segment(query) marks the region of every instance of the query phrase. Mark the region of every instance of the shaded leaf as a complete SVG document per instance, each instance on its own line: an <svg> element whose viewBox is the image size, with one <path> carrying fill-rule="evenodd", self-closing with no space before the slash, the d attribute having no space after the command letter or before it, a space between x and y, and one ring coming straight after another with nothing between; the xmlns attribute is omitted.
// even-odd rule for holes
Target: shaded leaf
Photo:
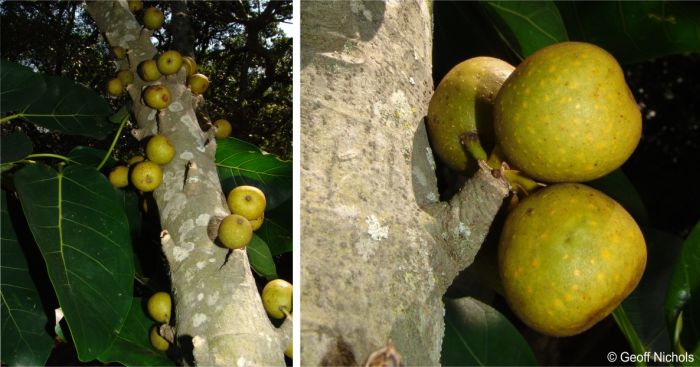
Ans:
<svg viewBox="0 0 700 367"><path fill-rule="evenodd" d="M273 257L287 252L291 252L293 248L292 227L292 200L290 199L273 210L266 213L264 224L255 232L267 245Z"/></svg>
<svg viewBox="0 0 700 367"><path fill-rule="evenodd" d="M700 221L695 226L683 244L683 247L675 263L672 275L669 283L664 306L664 310L669 331L673 337L678 326L682 327L679 342L685 350L695 353L697 360L700 360L698 353L700 345ZM682 312L682 323L676 322Z"/></svg>
<svg viewBox="0 0 700 367"><path fill-rule="evenodd" d="M259 275L269 279L277 278L276 267L271 254L270 250L265 242L256 235L254 235L251 241L247 246L247 253L252 269Z"/></svg>
<svg viewBox="0 0 700 367"><path fill-rule="evenodd" d="M433 1L434 25L434 33L433 38L434 50L439 51L433 53L433 77L436 85L452 67L465 60L472 57L485 55L502 58L504 61L513 62L510 56L512 52L502 39L493 23L485 6L479 2L469 1ZM478 34L478 37L455 37L455 34Z"/></svg>
<svg viewBox="0 0 700 367"><path fill-rule="evenodd" d="M83 135L100 139L105 138L115 127L106 120L112 113L111 109L105 100L93 91L81 85L70 79L61 77L45 77L46 91L37 99L21 111L21 115L36 124L46 128L68 134Z"/></svg>
<svg viewBox="0 0 700 367"><path fill-rule="evenodd" d="M58 172L43 164L35 164L21 169L15 176L15 182L27 222L45 260L49 276L70 329L80 360L85 361L92 360L111 344L115 332L121 328L131 305L134 269L128 222L117 196L106 178L92 167L71 165Z"/></svg>
<svg viewBox="0 0 700 367"><path fill-rule="evenodd" d="M165 356L166 354L155 349L151 346L149 335L150 330L154 325L153 321L146 315L142 306L142 300L139 298L134 298L127 318L110 347L97 358L104 363L117 362L129 366L171 366L175 364Z"/></svg>
<svg viewBox="0 0 700 367"><path fill-rule="evenodd" d="M608 2L557 2L557 6L563 17L571 39L593 43L609 51L623 64L638 62L665 55L700 51L700 7L692 2L639 1L631 2L622 1Z"/></svg>
<svg viewBox="0 0 700 367"><path fill-rule="evenodd" d="M605 193L611 197L624 207L635 219L641 225L647 225L649 222L649 216L641 197L631 181L628 178L619 168L605 176L596 180L588 182L589 185Z"/></svg>
<svg viewBox="0 0 700 367"><path fill-rule="evenodd" d="M446 312L445 317L445 334L443 342L441 365L480 365L536 365L537 362L532 351L526 341L509 321L495 309L473 298L466 297L458 299L445 299Z"/></svg>
<svg viewBox="0 0 700 367"><path fill-rule="evenodd" d="M90 147L82 146L77 146L70 151L67 157L73 161L81 164L89 166L96 167L100 164L106 152L102 150ZM111 167L116 164L116 160L110 156L107 161L104 167L106 168Z"/></svg>
<svg viewBox="0 0 700 367"><path fill-rule="evenodd" d="M36 73L29 68L13 62L2 59L0 62L0 113L4 114L14 111L18 111L23 109L43 94L46 89L46 84L41 74Z"/></svg>
<svg viewBox="0 0 700 367"><path fill-rule="evenodd" d="M482 3L494 20L494 25L499 31L502 37L512 50L518 54L521 59L526 57L543 47L568 40L567 32L557 6L551 1L524 2L518 1L491 1Z"/></svg>
<svg viewBox="0 0 700 367"><path fill-rule="evenodd" d="M33 147L31 140L22 132L17 131L5 136L0 139L0 162L3 163L13 162L24 158L28 155L32 153Z"/></svg>
<svg viewBox="0 0 700 367"><path fill-rule="evenodd" d="M290 161L283 161L273 155L265 153L252 144L233 138L217 141L216 163L223 190L226 194L233 188L240 185L252 185L258 187L265 193L267 201L267 210L271 210L292 196L292 165Z"/></svg>
<svg viewBox="0 0 700 367"><path fill-rule="evenodd" d="M668 282L671 276L673 263L681 248L682 240L673 234L650 228L644 228L643 232L647 248L647 262L642 279L636 288L622 303L629 320L646 348L656 351L669 351L670 343L666 329L666 325L663 314L659 312L663 307Z"/></svg>
<svg viewBox="0 0 700 367"><path fill-rule="evenodd" d="M140 198L138 194L134 190L117 189L115 188L123 210L126 215L129 225L130 231L132 236L137 236L141 231L141 211L139 210Z"/></svg>
<svg viewBox="0 0 700 367"><path fill-rule="evenodd" d="M0 313L2 321L1 357L3 364L16 365L44 365L53 346L53 339L46 329L48 320L43 310L39 293L30 275L28 265L8 210L6 194L4 190L0 195L0 228L2 241L1 252L1 264L0 277L2 281L1 293L2 303Z"/></svg>

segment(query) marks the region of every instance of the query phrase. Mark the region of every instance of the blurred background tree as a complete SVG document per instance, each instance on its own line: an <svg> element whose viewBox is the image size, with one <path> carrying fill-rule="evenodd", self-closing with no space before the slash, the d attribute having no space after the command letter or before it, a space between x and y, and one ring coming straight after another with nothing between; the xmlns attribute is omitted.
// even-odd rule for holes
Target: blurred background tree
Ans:
<svg viewBox="0 0 700 367"><path fill-rule="evenodd" d="M167 28L156 31L153 36L155 45L160 49L173 49L194 57L201 72L209 77L210 87L205 95L209 116L213 121L220 118L228 119L233 125L232 136L245 140L285 159L292 159L292 40L279 25L292 22L292 2L252 0L243 2L192 2L144 1L145 6L156 6L165 13ZM0 22L1 26L0 57L28 66L43 74L69 77L107 96L105 84L118 67L103 55L109 53L107 45L80 1L42 2L25 2L3 1L0 5ZM80 144L101 148L110 142L99 142L80 137L65 137L39 130L30 124L14 124L2 127L4 133L11 129L24 129L33 140L35 147L50 148L60 154L66 153L74 146ZM138 149L137 140L127 137L128 144L115 149L117 156L126 159ZM111 99L114 107L121 106L128 97L124 95L118 99Z"/></svg>

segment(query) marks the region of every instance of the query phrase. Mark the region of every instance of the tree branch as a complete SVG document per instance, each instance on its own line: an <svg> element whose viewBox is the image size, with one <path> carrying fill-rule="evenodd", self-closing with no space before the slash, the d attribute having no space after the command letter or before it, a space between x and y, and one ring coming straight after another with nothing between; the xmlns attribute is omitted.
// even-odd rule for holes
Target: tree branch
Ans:
<svg viewBox="0 0 700 367"><path fill-rule="evenodd" d="M282 350L287 347L289 338L271 324L264 309L253 277L245 250L235 250L225 262L228 251L212 242L207 231L210 221L230 214L219 180L214 162L215 140L205 145L208 135L199 128L193 105L196 98L185 85L185 72L182 68L176 75L162 78L158 81L146 83L136 74L134 83L127 88L134 105L133 109L139 128L134 135L141 139L155 133L163 134L172 142L177 153L174 159L163 167L163 182L154 192L163 230L161 244L170 267L176 320L177 340L186 361L194 360L198 365L284 365ZM110 44L121 46L128 50L130 69L135 72L137 64L157 54L149 39L151 32L142 29L128 9L125 1L113 2L88 2L87 9ZM168 108L157 112L141 103L141 90L149 84L164 84L171 90L172 102Z"/></svg>

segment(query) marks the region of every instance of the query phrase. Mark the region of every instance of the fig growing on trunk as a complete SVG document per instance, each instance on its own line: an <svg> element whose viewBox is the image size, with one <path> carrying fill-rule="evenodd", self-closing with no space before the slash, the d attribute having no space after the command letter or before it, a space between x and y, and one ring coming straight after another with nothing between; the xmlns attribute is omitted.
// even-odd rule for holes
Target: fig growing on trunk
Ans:
<svg viewBox="0 0 700 367"><path fill-rule="evenodd" d="M493 135L492 109L494 100L502 84L515 68L504 61L489 57L475 57L458 64L447 73L438 86L431 99L428 111L427 126L432 148L440 159L451 168L460 172L464 172L476 166L473 159L464 143L466 138L479 141L488 149L492 147L494 139Z"/></svg>
<svg viewBox="0 0 700 367"><path fill-rule="evenodd" d="M516 69L500 89L494 105L494 125L498 143L502 149L507 161L533 178L549 182L578 182L591 180L605 175L622 165L635 150L641 135L641 113L626 83L622 69L613 56L595 45L577 42L565 42L543 48L525 59Z"/></svg>
<svg viewBox="0 0 700 367"><path fill-rule="evenodd" d="M553 185L538 191L524 199L508 215L501 234L498 252L499 270L506 299L512 310L528 325L534 329L552 336L569 336L585 331L611 313L637 286L646 265L646 246L642 232L632 217L616 202L601 192L581 184L567 183Z"/></svg>

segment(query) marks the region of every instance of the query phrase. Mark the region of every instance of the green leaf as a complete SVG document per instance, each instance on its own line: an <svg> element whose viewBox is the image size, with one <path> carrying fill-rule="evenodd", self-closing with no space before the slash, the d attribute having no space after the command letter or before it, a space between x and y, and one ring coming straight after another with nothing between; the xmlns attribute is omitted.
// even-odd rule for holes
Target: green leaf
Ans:
<svg viewBox="0 0 700 367"><path fill-rule="evenodd" d="M292 165L290 161L283 161L273 155L265 153L252 144L233 138L217 141L216 164L225 194L238 185L252 185L261 189L265 194L267 202L267 210L272 210L292 196Z"/></svg>
<svg viewBox="0 0 700 367"><path fill-rule="evenodd" d="M17 111L21 110L38 98L46 91L46 84L41 74L36 73L29 68L13 62L2 59L0 62L0 113L4 114L13 111Z"/></svg>
<svg viewBox="0 0 700 367"><path fill-rule="evenodd" d="M265 220L262 226L255 232L268 246L273 257L287 252L291 252L293 248L292 227L292 202L291 198L284 203L273 210L266 213Z"/></svg>
<svg viewBox="0 0 700 367"><path fill-rule="evenodd" d="M61 77L45 77L46 87L45 93L35 100L21 112L22 116L37 124L46 128L68 134L82 135L102 139L106 137L115 127L106 120L112 113L111 109L105 100L93 91L81 85L70 79Z"/></svg>
<svg viewBox="0 0 700 367"><path fill-rule="evenodd" d="M641 197L631 181L628 178L620 169L618 169L603 177L589 182L589 185L607 194L623 206L635 219L641 225L645 225L649 224L649 216Z"/></svg>
<svg viewBox="0 0 700 367"><path fill-rule="evenodd" d="M133 287L134 265L128 222L117 196L105 176L90 167L72 164L59 173L44 164L35 164L21 169L15 176L15 182L27 222L45 260L49 276L70 329L80 360L87 361L94 359L106 349L123 323L131 305Z"/></svg>
<svg viewBox="0 0 700 367"><path fill-rule="evenodd" d="M28 137L22 132L17 131L5 136L0 139L0 163L5 163L12 162L23 159L28 155L32 153L33 147L32 143Z"/></svg>
<svg viewBox="0 0 700 367"><path fill-rule="evenodd" d="M97 358L104 363L118 362L126 366L171 366L175 364L167 358L165 353L158 351L151 346L149 336L150 330L154 325L153 321L146 315L142 306L142 300L139 298L134 298L131 304L130 310L124 325L117 335L112 344L107 350Z"/></svg>
<svg viewBox="0 0 700 367"><path fill-rule="evenodd" d="M603 2L565 2L556 2L566 24L571 39L589 42L597 45L612 53L620 63L627 64L646 60L665 55L700 51L700 8L693 2L641 1L629 2L625 1Z"/></svg>
<svg viewBox="0 0 700 367"><path fill-rule="evenodd" d="M17 365L44 365L53 346L53 339L46 330L48 320L44 312L38 291L30 275L26 258L14 227L7 203L6 192L0 193L0 228L2 240L0 277L2 281L1 292L2 304L0 312L2 321L1 356L2 364Z"/></svg>
<svg viewBox="0 0 700 367"><path fill-rule="evenodd" d="M532 351L525 340L511 323L502 315L490 306L470 297L456 299L446 299L445 330L441 360L441 365L536 365L537 362Z"/></svg>
<svg viewBox="0 0 700 367"><path fill-rule="evenodd" d="M113 123L114 124L120 124L124 120L122 119L128 118L130 114L130 110L126 106L122 106L118 111L110 116L109 117L109 121Z"/></svg>
<svg viewBox="0 0 700 367"><path fill-rule="evenodd" d="M700 222L698 222L688 236L676 261L669 284L664 307L667 325L675 346L680 346L685 350L694 353L696 360L700 360L698 353L700 345ZM682 322L676 322L682 313ZM677 327L681 327L680 333Z"/></svg>
<svg viewBox="0 0 700 367"><path fill-rule="evenodd" d="M672 266L681 248L682 240L673 234L650 228L644 228L643 232L647 248L647 262L642 279L636 288L623 302L624 310L631 324L646 348L655 351L669 351L670 343L666 329L666 325L663 313L659 312L663 307L664 299L667 289L667 285L672 273Z"/></svg>
<svg viewBox="0 0 700 367"><path fill-rule="evenodd" d="M135 191L131 190L120 189L114 188L118 196L122 208L127 217L131 235L136 237L141 231L141 211L139 210L140 198L138 194Z"/></svg>
<svg viewBox="0 0 700 367"><path fill-rule="evenodd" d="M102 150L90 147L82 146L77 146L70 151L67 157L72 160L80 164L89 166L96 167L100 164L106 152ZM105 168L111 167L117 163L113 157L109 157L107 163L105 164Z"/></svg>
<svg viewBox="0 0 700 367"><path fill-rule="evenodd" d="M247 246L247 252L252 269L259 275L269 279L277 278L276 267L271 254L270 250L265 242L256 235L254 233L252 240Z"/></svg>
<svg viewBox="0 0 700 367"><path fill-rule="evenodd" d="M552 1L539 1L535 2L527 1L490 1L482 3L494 20L494 25L499 31L501 36L514 52L518 54L521 59L526 57L543 47L568 40L567 32L557 6Z"/></svg>

